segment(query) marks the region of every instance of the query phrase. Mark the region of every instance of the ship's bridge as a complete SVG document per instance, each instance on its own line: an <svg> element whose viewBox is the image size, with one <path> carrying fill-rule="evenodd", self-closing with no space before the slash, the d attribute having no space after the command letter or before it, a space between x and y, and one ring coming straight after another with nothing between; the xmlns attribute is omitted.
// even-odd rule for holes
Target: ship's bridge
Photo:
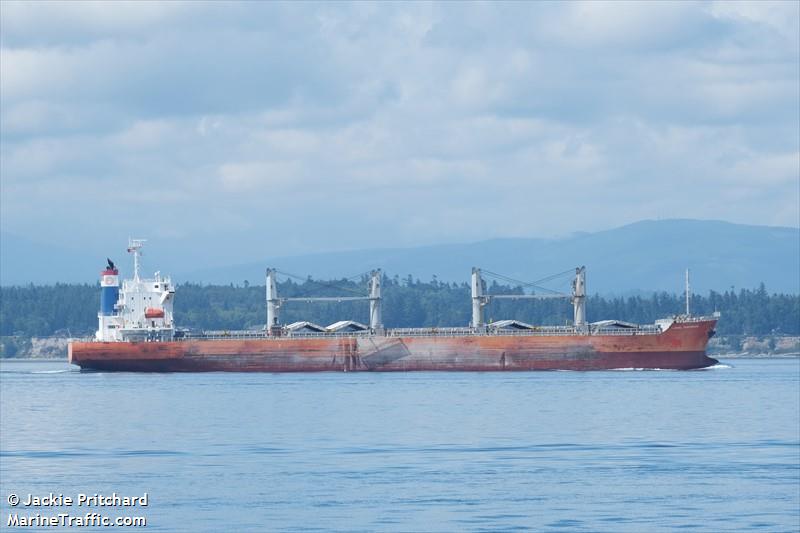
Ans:
<svg viewBox="0 0 800 533"><path fill-rule="evenodd" d="M99 316L99 328L96 335L98 341L148 341L171 340L174 336L173 305L175 289L170 278L161 276L160 272L156 272L153 278L142 278L140 273L141 248L145 240L131 239L127 250L134 255L134 271L133 278L124 280L112 309L101 308ZM104 273L102 283L108 284L109 277ZM109 265L113 267L113 262L109 261ZM113 281L117 284L115 275Z"/></svg>

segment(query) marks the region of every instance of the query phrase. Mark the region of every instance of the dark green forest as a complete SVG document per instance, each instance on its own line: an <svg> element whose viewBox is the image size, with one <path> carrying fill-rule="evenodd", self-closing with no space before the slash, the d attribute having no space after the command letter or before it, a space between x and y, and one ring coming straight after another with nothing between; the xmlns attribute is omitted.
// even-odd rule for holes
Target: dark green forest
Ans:
<svg viewBox="0 0 800 533"><path fill-rule="evenodd" d="M60 335L81 336L95 331L100 286L84 284L57 284L48 286L0 287L0 335L26 337ZM692 295L692 313L698 315L721 311L718 333L728 335L800 334L800 295L772 294L761 284L758 288ZM386 327L465 326L470 320L470 292L468 284L444 283L434 280L427 282L394 276L385 278L383 289L383 316ZM228 330L262 327L265 321L265 287L245 284L241 286L185 284L177 286L175 318L178 325L185 328ZM684 308L683 295L658 293L646 296L616 297L591 296L587 298L587 314L590 321L616 319L639 323L650 323L659 318L680 314ZM572 318L572 307L568 300L497 300L487 308L487 318L494 320L513 318L539 325L568 324ZM368 322L367 302L321 303L312 304L291 302L282 307L282 323L308 320L326 325L345 318ZM366 279L320 282L309 279L302 282L288 280L278 285L281 296L352 296L354 291L366 294ZM489 293L502 294L520 293L521 288L495 283L488 286Z"/></svg>

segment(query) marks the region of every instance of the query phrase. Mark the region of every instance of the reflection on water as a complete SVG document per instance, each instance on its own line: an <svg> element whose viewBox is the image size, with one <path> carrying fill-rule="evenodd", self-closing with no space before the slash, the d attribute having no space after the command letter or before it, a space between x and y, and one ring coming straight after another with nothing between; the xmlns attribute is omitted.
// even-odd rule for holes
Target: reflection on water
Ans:
<svg viewBox="0 0 800 533"><path fill-rule="evenodd" d="M62 362L0 362L0 487L4 525L7 518L6 494L90 493L149 494L148 531L256 531L293 529L348 530L473 530L636 531L666 529L793 531L800 527L800 359L726 361L711 370L686 372L414 373L402 374L138 374L82 373Z"/></svg>

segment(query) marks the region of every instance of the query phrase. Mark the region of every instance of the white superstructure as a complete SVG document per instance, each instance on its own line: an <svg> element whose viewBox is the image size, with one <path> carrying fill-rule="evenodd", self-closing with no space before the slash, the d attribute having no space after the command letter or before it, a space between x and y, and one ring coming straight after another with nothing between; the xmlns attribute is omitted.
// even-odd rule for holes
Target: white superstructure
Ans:
<svg viewBox="0 0 800 533"><path fill-rule="evenodd" d="M124 280L112 313L101 311L98 316L99 320L99 328L95 336L98 341L112 342L135 341L157 341L170 340L174 337L173 303L175 290L170 278L161 276L157 271L153 278L148 279L140 277L141 249L145 241L141 239L129 239L128 252L134 254L134 278ZM105 273L101 284L107 283L108 277Z"/></svg>

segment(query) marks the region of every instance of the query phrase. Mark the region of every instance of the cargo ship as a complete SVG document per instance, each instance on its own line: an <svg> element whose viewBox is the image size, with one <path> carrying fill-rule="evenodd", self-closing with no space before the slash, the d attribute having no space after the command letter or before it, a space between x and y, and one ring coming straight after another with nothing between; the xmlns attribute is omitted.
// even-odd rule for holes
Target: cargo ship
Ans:
<svg viewBox="0 0 800 533"><path fill-rule="evenodd" d="M69 361L82 369L103 371L164 372L230 371L234 372L491 371L654 369L688 370L709 367L719 362L705 354L720 314L698 318L689 313L689 291L687 271L686 313L642 325L615 320L587 322L585 308L586 292L585 267L575 268L571 294L488 294L479 267L471 270L472 319L468 326L445 328L385 328L381 316L381 270L370 273L368 295L354 297L288 298L279 296L275 269L266 270L266 325L258 331L212 331L192 332L176 328L173 319L174 283L157 272L152 279L140 276L141 249L145 240L130 240L127 252L133 253L133 278L124 280L120 287L118 269L110 259L100 278L100 307L97 331L93 339L69 343ZM567 297L573 305L574 321L568 326L536 326L516 320L485 321L484 308L493 300L505 298ZM361 300L369 301L369 325L346 319L324 327L307 321L281 324L280 308L290 301L342 301Z"/></svg>

